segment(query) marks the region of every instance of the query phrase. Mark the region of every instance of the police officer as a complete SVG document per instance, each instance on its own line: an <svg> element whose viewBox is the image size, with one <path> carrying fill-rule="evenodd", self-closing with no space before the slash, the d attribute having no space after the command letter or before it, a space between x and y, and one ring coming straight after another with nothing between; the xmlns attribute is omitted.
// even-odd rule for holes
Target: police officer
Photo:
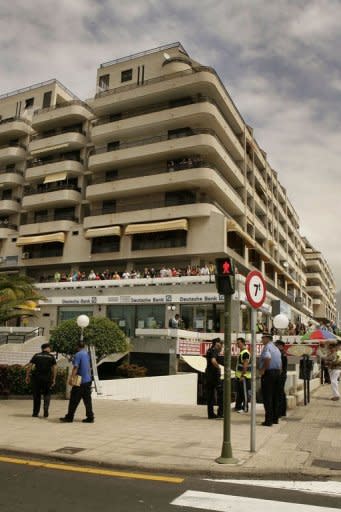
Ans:
<svg viewBox="0 0 341 512"><path fill-rule="evenodd" d="M281 354L279 350L272 341L272 335L269 333L263 333L262 338L262 342L264 346L259 359L259 367L261 378L261 386L263 398L263 403L265 411L265 421L261 424L268 427L278 423L279 413L280 378L282 365L281 360Z"/></svg>
<svg viewBox="0 0 341 512"><path fill-rule="evenodd" d="M285 389L285 385L287 377L287 372L288 360L285 351L285 343L281 340L276 340L275 344L281 352L281 357L282 367L280 377L280 384L279 407L279 417L286 416L287 410L287 403Z"/></svg>
<svg viewBox="0 0 341 512"><path fill-rule="evenodd" d="M206 353L207 365L205 374L206 376L206 385L207 407L208 419L213 419L218 417L223 418L223 387L221 379L221 374L219 362L219 354L222 348L222 344L220 338L216 338L212 340L212 344ZM214 413L215 397L216 395L218 407L217 414Z"/></svg>
<svg viewBox="0 0 341 512"><path fill-rule="evenodd" d="M235 410L240 413L248 412L248 396L250 392L251 388L251 372L250 353L247 349L245 339L240 336L237 340L237 345L240 351L239 355L238 355L235 373L236 397Z"/></svg>
<svg viewBox="0 0 341 512"><path fill-rule="evenodd" d="M45 418L47 418L49 414L49 409L51 394L51 388L55 385L56 379L57 367L55 358L51 353L51 348L48 342L41 345L41 352L34 355L29 363L26 367L26 383L28 384L31 379L33 395L33 410L32 417L38 417L41 405L41 395L43 395L43 413Z"/></svg>

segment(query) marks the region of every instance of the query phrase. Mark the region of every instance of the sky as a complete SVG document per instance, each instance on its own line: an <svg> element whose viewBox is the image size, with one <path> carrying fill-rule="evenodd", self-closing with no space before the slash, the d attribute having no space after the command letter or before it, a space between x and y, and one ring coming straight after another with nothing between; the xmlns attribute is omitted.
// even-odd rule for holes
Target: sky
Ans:
<svg viewBox="0 0 341 512"><path fill-rule="evenodd" d="M10 0L0 0L0 94L55 77L83 100L95 94L96 70L100 63L179 40L193 59L216 69L246 122L252 126L258 143L267 153L269 163L277 172L300 219L300 231L326 258L334 274L337 289L341 290L341 230L337 204L341 199L341 145L340 128L341 62L340 58L341 40L341 0L213 0L57 0Z"/></svg>

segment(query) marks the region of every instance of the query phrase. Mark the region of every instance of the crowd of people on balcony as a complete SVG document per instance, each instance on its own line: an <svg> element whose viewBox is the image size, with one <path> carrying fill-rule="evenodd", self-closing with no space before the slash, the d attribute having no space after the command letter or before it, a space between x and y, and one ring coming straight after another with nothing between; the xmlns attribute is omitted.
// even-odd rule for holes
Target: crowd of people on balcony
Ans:
<svg viewBox="0 0 341 512"><path fill-rule="evenodd" d="M53 280L57 283L62 282L92 281L109 280L134 279L143 278L163 278L172 277L195 276L205 276L214 275L215 271L215 266L212 262L201 266L195 266L189 265L185 268L179 268L163 265L160 269L156 269L153 267L146 267L142 270L137 269L127 270L122 272L106 270L102 271L96 271L92 269L88 272L75 270L68 273L64 271L62 272L56 271L53 277L49 276L40 278L40 282L44 282Z"/></svg>

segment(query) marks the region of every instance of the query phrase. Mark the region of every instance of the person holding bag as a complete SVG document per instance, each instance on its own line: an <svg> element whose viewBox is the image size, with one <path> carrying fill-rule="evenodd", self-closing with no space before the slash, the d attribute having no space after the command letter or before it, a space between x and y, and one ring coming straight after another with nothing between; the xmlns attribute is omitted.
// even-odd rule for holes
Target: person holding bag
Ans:
<svg viewBox="0 0 341 512"><path fill-rule="evenodd" d="M74 357L73 362L73 367L71 375L69 379L69 384L72 386L70 400L67 414L59 420L62 422L69 423L73 422L74 416L81 399L83 400L86 412L86 418L82 420L85 423L94 423L94 415L92 407L91 390L92 377L91 372L90 357L83 341L80 341L77 346L77 352Z"/></svg>

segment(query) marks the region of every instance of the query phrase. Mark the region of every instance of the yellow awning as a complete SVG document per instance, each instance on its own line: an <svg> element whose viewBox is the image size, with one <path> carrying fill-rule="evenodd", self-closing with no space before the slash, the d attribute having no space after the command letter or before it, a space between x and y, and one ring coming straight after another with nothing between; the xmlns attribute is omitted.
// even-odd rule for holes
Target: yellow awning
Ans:
<svg viewBox="0 0 341 512"><path fill-rule="evenodd" d="M125 232L126 235L130 235L144 233L161 232L165 231L184 230L188 230L188 223L187 219L179 219L175 220L162 222L139 224L130 224L126 227Z"/></svg>
<svg viewBox="0 0 341 512"><path fill-rule="evenodd" d="M119 226L106 226L108 227L97 228L93 228L86 230L84 237L86 238L104 237L111 236L121 236L121 227Z"/></svg>
<svg viewBox="0 0 341 512"><path fill-rule="evenodd" d="M46 176L43 183L45 184L54 182L61 181L65 180L67 176L67 172L63 171L65 172L60 172L51 174Z"/></svg>
<svg viewBox="0 0 341 512"><path fill-rule="evenodd" d="M233 231L237 232L240 237L243 238L247 247L253 247L255 246L255 242L251 236L242 229L236 221L232 220L228 220L227 223L227 231Z"/></svg>
<svg viewBox="0 0 341 512"><path fill-rule="evenodd" d="M65 241L65 233L63 232L58 232L54 233L35 236L31 236L19 237L17 240L16 245L19 246L33 245L42 243L46 243L57 242L64 243Z"/></svg>

